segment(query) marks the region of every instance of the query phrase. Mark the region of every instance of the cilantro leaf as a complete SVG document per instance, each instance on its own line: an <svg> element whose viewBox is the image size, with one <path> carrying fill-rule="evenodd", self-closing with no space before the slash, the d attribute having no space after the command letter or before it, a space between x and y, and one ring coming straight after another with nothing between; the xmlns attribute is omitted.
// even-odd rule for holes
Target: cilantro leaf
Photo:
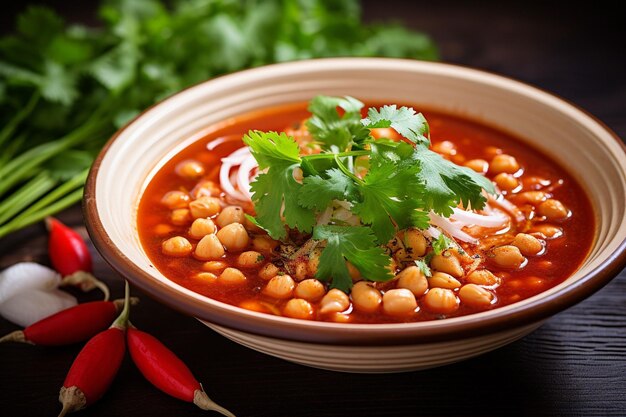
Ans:
<svg viewBox="0 0 626 417"><path fill-rule="evenodd" d="M393 276L388 268L390 260L381 247L376 244L374 235L369 227L349 226L328 226L315 226L313 234L313 239L326 241L326 246L322 252L316 277L325 281L332 280L331 286L347 293L352 285L352 281L346 265L345 259L353 264L368 280L384 282L390 280Z"/></svg>
<svg viewBox="0 0 626 417"><path fill-rule="evenodd" d="M442 254L446 250L455 246L456 246L454 242L444 234L442 232L437 239L432 242L432 247L435 254L438 255Z"/></svg>
<svg viewBox="0 0 626 417"><path fill-rule="evenodd" d="M304 178L303 182L303 186L299 195L298 201L301 206L311 209L315 209L320 212L324 210L332 204L332 200L347 200L354 196L356 190L353 180L347 176L340 170L333 168L325 171L325 178L317 175Z"/></svg>
<svg viewBox="0 0 626 417"><path fill-rule="evenodd" d="M334 146L340 151L346 150L352 141L363 140L369 136L369 131L360 123L362 103L356 99L351 97L333 97L320 95L312 99L309 105L308 110L313 114L306 122L307 128L313 137L321 144L323 149L329 150ZM340 115L336 108L340 107L344 111L344 115Z"/></svg>
<svg viewBox="0 0 626 417"><path fill-rule="evenodd" d="M452 214L452 208L459 204L476 209L481 209L487 200L482 194L483 189L490 193L495 193L493 185L487 178L466 167L459 166L445 159L438 154L424 147L418 146L413 157L419 161L421 169L417 175L425 185L425 189L423 197L426 207L441 215L448 216Z"/></svg>
<svg viewBox="0 0 626 417"><path fill-rule="evenodd" d="M303 232L310 232L315 222L314 212L298 205L298 195L302 187L293 177L293 170L300 165L300 160L298 147L294 140L283 133L279 134L275 132L264 133L251 131L243 137L244 143L249 146L261 169L267 168L266 172L259 175L251 185L252 199L254 201L258 224L263 228L275 239L283 239L286 235L285 225Z"/></svg>
<svg viewBox="0 0 626 417"><path fill-rule="evenodd" d="M419 259L414 261L415 264L423 274L423 275L427 277L431 277L432 276L432 272L426 261L422 259Z"/></svg>
<svg viewBox="0 0 626 417"><path fill-rule="evenodd" d="M405 163L401 161L397 163L387 160L381 160L379 164L373 165L358 188L363 200L354 204L354 211L361 216L362 222L370 224L379 242L385 243L396 233L396 226L402 229L413 225L415 210L421 207L421 198L423 185L419 180L418 174L420 169L418 164Z"/></svg>
<svg viewBox="0 0 626 417"><path fill-rule="evenodd" d="M390 127L397 131L402 136L419 145L428 145L430 140L426 137L429 133L429 127L425 118L421 113L417 113L413 108L401 107L399 108L395 105L386 105L377 110L376 108L369 108L367 118L362 119L361 123L368 128L386 128Z"/></svg>

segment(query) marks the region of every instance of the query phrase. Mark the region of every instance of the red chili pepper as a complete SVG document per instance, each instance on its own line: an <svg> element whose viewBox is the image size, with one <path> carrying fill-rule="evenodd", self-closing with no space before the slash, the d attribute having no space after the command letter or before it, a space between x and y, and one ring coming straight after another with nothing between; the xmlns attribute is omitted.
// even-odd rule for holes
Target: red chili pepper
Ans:
<svg viewBox="0 0 626 417"><path fill-rule="evenodd" d="M41 320L27 327L23 330L18 330L0 338L0 343L10 341L28 343L45 346L61 346L81 342L90 338L108 327L124 304L124 299L112 301L100 301L84 303L59 312ZM138 300L134 299L131 304Z"/></svg>
<svg viewBox="0 0 626 417"><path fill-rule="evenodd" d="M67 375L59 395L59 401L64 405L59 417L63 417L66 413L79 410L93 403L102 397L112 382L123 360L125 352L125 333L128 322L129 310L129 291L128 284L126 284L126 294L124 308L110 328L99 333L88 341L75 359Z"/></svg>
<svg viewBox="0 0 626 417"><path fill-rule="evenodd" d="M192 402L202 409L215 411L230 417L236 417L231 412L218 405L210 399L204 391L201 385L194 377L189 369L176 355L153 336L130 326L127 332L127 340L129 351L134 362L146 379L159 389L168 394L183 401Z"/></svg>
<svg viewBox="0 0 626 417"><path fill-rule="evenodd" d="M56 270L64 276L72 274L79 271L92 272L92 259L85 242L79 234L56 219L48 216L46 223L49 233L48 251L52 265Z"/></svg>

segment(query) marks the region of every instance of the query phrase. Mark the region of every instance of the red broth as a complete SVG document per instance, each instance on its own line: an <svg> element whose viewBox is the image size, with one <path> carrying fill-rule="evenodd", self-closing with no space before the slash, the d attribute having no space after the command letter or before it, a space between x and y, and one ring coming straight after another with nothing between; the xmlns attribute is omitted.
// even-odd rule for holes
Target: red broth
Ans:
<svg viewBox="0 0 626 417"><path fill-rule="evenodd" d="M358 323L375 323L420 321L460 316L503 306L525 299L555 286L574 273L589 252L595 233L594 218L590 201L574 178L554 161L539 151L507 133L464 118L433 111L423 111L430 125L433 149L448 153L449 159L460 165L476 159L491 161L495 154L501 153L514 156L523 169L523 174L519 179L520 185L511 191L502 193L524 212L534 211L524 196L527 191L547 191L570 211L570 215L566 220L546 222L534 217L529 220L529 231L548 225L563 231L559 237L545 239L545 251L539 256L529 256L526 265L516 270L500 268L484 253L485 264L500 280L500 285L494 289L495 299L489 306L473 307L462 303L456 311L446 314L430 312L419 299L415 314L399 317L382 314L380 309L372 313L366 313L350 307L343 315L325 315L316 310L312 318L318 320ZM281 131L297 125L308 116L306 104L302 103L258 111L228 120L207 129L206 135L182 151L163 166L149 183L140 201L138 212L138 228L143 247L156 268L173 281L193 291L223 302L273 314L281 314L287 301L273 298L263 294L262 290L267 282L258 276L258 269L241 268L247 279L243 285L226 285L200 278L205 262L192 256L176 257L165 255L162 251L162 241L174 236L188 236L190 221L172 225L172 210L162 204L161 200L167 192L178 190L188 194L199 180L184 179L176 173L176 167L182 160L193 159L203 164L206 169L203 179L219 182L218 175L221 159L242 146L239 140L226 143L209 153L205 145L216 138L228 135L242 135L250 130ZM227 252L220 261L233 266L238 253L232 254ZM238 203L248 214L254 214L252 203ZM199 240L189 238L194 249ZM452 153L448 152L450 142L456 147Z"/></svg>

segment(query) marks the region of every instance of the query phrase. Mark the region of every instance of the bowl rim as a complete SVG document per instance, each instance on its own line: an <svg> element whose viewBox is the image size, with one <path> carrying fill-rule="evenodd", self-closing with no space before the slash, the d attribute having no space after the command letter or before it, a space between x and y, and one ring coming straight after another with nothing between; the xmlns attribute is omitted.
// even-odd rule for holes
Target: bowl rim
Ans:
<svg viewBox="0 0 626 417"><path fill-rule="evenodd" d="M473 315L463 316L469 319L461 323L438 320L436 326L425 327L417 325L427 322L373 324L351 324L301 320L254 312L214 300L210 300L216 309L207 310L206 302L175 291L164 283L154 279L139 266L131 262L114 243L106 231L99 215L96 197L96 184L101 164L110 147L127 128L152 109L188 90L210 83L220 82L221 78L245 76L278 67L299 67L313 62L317 65L337 66L346 64L373 63L378 61L383 65L405 65L413 63L434 69L454 69L502 81L549 96L564 105L583 113L596 123L617 143L626 159L626 146L616 133L595 116L571 102L545 90L500 74L455 64L392 58L322 58L267 65L223 75L190 86L147 108L115 133L107 142L99 153L90 170L86 181L82 208L87 230L94 245L108 264L133 284L162 303L182 313L221 325L265 336L272 336L290 340L310 341L301 331L308 329L317 333L327 340L337 339L343 344L359 344L382 345L448 341L479 336L504 330L508 328L537 323L585 299L608 283L626 266L626 239L619 243L615 251L603 262L579 280L549 295L520 306L511 305L507 311L502 312L498 309L490 310L488 315L471 320ZM232 324L233 314L240 317ZM242 317L247 322L241 326Z"/></svg>

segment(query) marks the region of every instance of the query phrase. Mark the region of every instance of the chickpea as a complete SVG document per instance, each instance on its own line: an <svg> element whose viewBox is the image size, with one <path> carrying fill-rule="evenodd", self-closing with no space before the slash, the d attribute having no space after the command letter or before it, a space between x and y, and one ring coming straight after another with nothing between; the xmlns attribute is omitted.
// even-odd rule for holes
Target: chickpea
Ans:
<svg viewBox="0 0 626 417"><path fill-rule="evenodd" d="M362 277L360 272L353 264L348 261L346 261L346 265L348 270L348 272L354 282L355 281L360 280Z"/></svg>
<svg viewBox="0 0 626 417"><path fill-rule="evenodd" d="M447 141L441 141L443 142L436 143L432 145L432 149L435 153L436 152L445 156L451 156L457 154L456 147L453 142Z"/></svg>
<svg viewBox="0 0 626 417"><path fill-rule="evenodd" d="M505 268L518 269L527 261L521 253L520 249L515 246L509 245L505 245L503 246L497 247L492 250L493 261L499 266Z"/></svg>
<svg viewBox="0 0 626 417"><path fill-rule="evenodd" d="M535 237L529 234L521 233L518 233L512 241L512 245L517 247L523 255L527 256L536 255L540 253L543 249L542 243Z"/></svg>
<svg viewBox="0 0 626 417"><path fill-rule="evenodd" d="M417 302L413 293L407 289L393 289L385 292L383 296L383 309L386 314L397 316L406 316L414 313L417 307Z"/></svg>
<svg viewBox="0 0 626 417"><path fill-rule="evenodd" d="M200 272L195 275L195 276L198 280L203 281L209 283L213 283L217 281L218 277L214 274L210 272Z"/></svg>
<svg viewBox="0 0 626 417"><path fill-rule="evenodd" d="M223 209L219 215L216 220L217 225L222 228L230 224L236 223L243 224L246 218L244 210L239 206L228 206Z"/></svg>
<svg viewBox="0 0 626 417"><path fill-rule="evenodd" d="M549 220L563 220L569 216L569 210L558 200L552 199L548 199L540 204L538 207L538 213L543 216L544 216Z"/></svg>
<svg viewBox="0 0 626 417"><path fill-rule="evenodd" d="M181 191L169 191L162 197L161 202L163 205L170 209L185 208L187 207L190 201L189 195Z"/></svg>
<svg viewBox="0 0 626 417"><path fill-rule="evenodd" d="M465 274L458 258L452 255L450 252L447 251L441 254L433 256L430 262L430 266L437 271L444 272L456 278L460 278Z"/></svg>
<svg viewBox="0 0 626 417"><path fill-rule="evenodd" d="M286 299L291 297L295 287L295 283L291 276L284 274L286 275L277 275L270 279L263 290L263 293L274 298L279 299Z"/></svg>
<svg viewBox="0 0 626 417"><path fill-rule="evenodd" d="M481 173L483 174L487 172L489 168L489 164L486 160L480 159L473 159L466 162L465 166L471 169L476 172Z"/></svg>
<svg viewBox="0 0 626 417"><path fill-rule="evenodd" d="M438 288L455 289L460 287L461 283L451 275L446 273L437 271L433 273L432 277L428 278L428 284L430 288Z"/></svg>
<svg viewBox="0 0 626 417"><path fill-rule="evenodd" d="M428 244L425 237L423 235L419 230L411 228L404 232L402 238L403 243L405 248L410 256L412 260L416 259L425 255Z"/></svg>
<svg viewBox="0 0 626 417"><path fill-rule="evenodd" d="M319 280L315 279L306 279L297 284L294 293L295 296L309 301L316 301L322 298L325 293L325 289L324 285Z"/></svg>
<svg viewBox="0 0 626 417"><path fill-rule="evenodd" d="M309 320L313 318L314 312L313 308L309 302L303 299L298 298L294 298L289 300L285 306L283 312L287 316L293 318Z"/></svg>
<svg viewBox="0 0 626 417"><path fill-rule="evenodd" d="M183 178L192 180L197 179L203 176L205 172L204 166L199 162L195 160L190 159L182 161L176 165L175 170L176 173Z"/></svg>
<svg viewBox="0 0 626 417"><path fill-rule="evenodd" d="M271 263L268 263L259 271L258 276L262 279L267 281L278 275L280 271L278 267Z"/></svg>
<svg viewBox="0 0 626 417"><path fill-rule="evenodd" d="M340 290L336 289L331 289L322 299L320 302L320 312L324 314L342 312L348 309L350 305L350 299L345 293Z"/></svg>
<svg viewBox="0 0 626 417"><path fill-rule="evenodd" d="M459 300L451 289L436 288L431 288L422 299L423 306L430 311L442 314L448 314L453 312L459 307Z"/></svg>
<svg viewBox="0 0 626 417"><path fill-rule="evenodd" d="M218 278L219 283L226 284L243 284L246 280L245 275L238 269L229 267L222 272Z"/></svg>
<svg viewBox="0 0 626 417"><path fill-rule="evenodd" d="M409 266L400 272L397 276L398 280L397 285L398 288L404 288L409 290L416 296L420 296L424 294L428 288L428 282L422 271L416 266Z"/></svg>
<svg viewBox="0 0 626 417"><path fill-rule="evenodd" d="M365 312L373 312L377 310L382 302L382 296L379 290L373 287L365 281L360 281L354 285L351 292L351 296L355 309Z"/></svg>
<svg viewBox="0 0 626 417"><path fill-rule="evenodd" d="M274 250L278 246L279 242L266 235L257 235L252 238L252 248L257 251L262 252L270 252Z"/></svg>
<svg viewBox="0 0 626 417"><path fill-rule="evenodd" d="M228 265L224 262L220 261L208 261L203 263L202 268L204 271L211 272L220 272L224 270Z"/></svg>
<svg viewBox="0 0 626 417"><path fill-rule="evenodd" d="M293 170L292 175L292 176L296 182L302 184L304 177L304 175L302 169L298 167L297 167Z"/></svg>
<svg viewBox="0 0 626 417"><path fill-rule="evenodd" d="M349 314L339 313L334 313L330 315L330 319L335 322L340 323L349 323L353 321L353 317Z"/></svg>
<svg viewBox="0 0 626 417"><path fill-rule="evenodd" d="M492 158L503 153L502 149L499 148L494 146L487 146L484 150L484 155L485 153L486 157L490 157Z"/></svg>
<svg viewBox="0 0 626 417"><path fill-rule="evenodd" d="M460 288L458 295L462 303L472 306L481 307L487 306L491 304L495 297L493 293L486 289L482 287L475 284L467 284Z"/></svg>
<svg viewBox="0 0 626 417"><path fill-rule="evenodd" d="M174 227L168 224L166 224L160 223L162 224L158 224L154 227L153 231L156 236L166 236L171 234L175 229Z"/></svg>
<svg viewBox="0 0 626 417"><path fill-rule="evenodd" d="M181 257L188 256L191 252L193 248L190 242L185 238L180 236L176 236L166 240L162 244L162 252L169 256Z"/></svg>
<svg viewBox="0 0 626 417"><path fill-rule="evenodd" d="M307 277L308 273L308 262L306 261L300 260L295 263L295 266L293 272L294 279L297 281L301 281L305 279Z"/></svg>
<svg viewBox="0 0 626 417"><path fill-rule="evenodd" d="M245 249L248 245L249 241L249 237L243 225L239 223L232 223L225 226L218 231L216 235L219 240L229 252L236 252Z"/></svg>
<svg viewBox="0 0 626 417"><path fill-rule="evenodd" d="M316 249L309 256L307 267L308 267L308 272L310 276L315 276L317 272L319 264L319 262L321 251Z"/></svg>
<svg viewBox="0 0 626 417"><path fill-rule="evenodd" d="M517 172L520 167L516 159L512 156L505 154L495 155L490 164L489 172L493 174L506 173L512 174Z"/></svg>
<svg viewBox="0 0 626 417"><path fill-rule="evenodd" d="M503 173L498 174L494 177L494 181L501 190L507 191L511 191L518 187L519 183L518 179L513 176L514 175L508 174L503 172Z"/></svg>
<svg viewBox="0 0 626 417"><path fill-rule="evenodd" d="M182 208L180 209L175 209L171 212L170 219L171 223L175 225L179 225L180 226L188 224L191 220L190 210Z"/></svg>
<svg viewBox="0 0 626 417"><path fill-rule="evenodd" d="M212 220L208 218L196 218L193 222L190 228L189 233L190 236L196 239L200 239L206 235L214 233L216 228Z"/></svg>
<svg viewBox="0 0 626 417"><path fill-rule="evenodd" d="M216 235L211 234L205 236L199 241L197 245L194 253L195 257L201 260L216 260L220 258L224 255L224 248L220 242Z"/></svg>
<svg viewBox="0 0 626 417"><path fill-rule="evenodd" d="M533 233L538 233L542 237L546 239L555 239L563 235L563 230L560 228L552 225L546 224L535 225L532 229Z"/></svg>
<svg viewBox="0 0 626 417"><path fill-rule="evenodd" d="M518 198L524 203L535 205L539 204L547 199L547 194L542 191L526 191L518 194Z"/></svg>
<svg viewBox="0 0 626 417"><path fill-rule="evenodd" d="M192 198L196 199L204 196L213 197L217 197L220 195L221 191L213 181L206 180L202 180L196 184L190 193Z"/></svg>
<svg viewBox="0 0 626 417"><path fill-rule="evenodd" d="M214 215L220 212L221 208L220 202L219 198L204 196L192 201L189 205L191 215L195 218L206 218Z"/></svg>
<svg viewBox="0 0 626 417"><path fill-rule="evenodd" d="M237 266L248 268L257 266L263 263L265 259L263 255L258 252L254 251L247 251L240 254L237 259Z"/></svg>
<svg viewBox="0 0 626 417"><path fill-rule="evenodd" d="M488 270L475 270L467 276L466 281L473 284L485 286L492 286L499 285L501 279Z"/></svg>

